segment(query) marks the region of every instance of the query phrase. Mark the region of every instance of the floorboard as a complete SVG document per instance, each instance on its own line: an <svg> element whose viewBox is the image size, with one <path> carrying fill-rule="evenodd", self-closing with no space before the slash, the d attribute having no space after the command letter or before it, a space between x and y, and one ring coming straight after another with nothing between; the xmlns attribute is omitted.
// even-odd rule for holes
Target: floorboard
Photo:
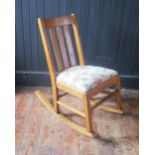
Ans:
<svg viewBox="0 0 155 155"><path fill-rule="evenodd" d="M41 90L49 97L51 94L51 89L48 87L17 87L16 90L16 147L15 146L16 155L139 155L139 106L138 91L124 89L121 91L123 100L123 110L126 112L122 115L121 115L104 111L101 107L99 107L93 111L92 115L93 121L93 127L96 132L95 138L90 138L83 135L71 129L62 122L53 116L41 103L39 99L35 96L34 92L37 88ZM70 96L65 96L67 97L61 98L67 103L77 107L77 109L82 109L82 105L81 101L77 100ZM72 119L82 125L83 121L80 117L62 108L60 110L67 115ZM113 99L112 99L105 102L105 104L113 105L114 103Z"/></svg>

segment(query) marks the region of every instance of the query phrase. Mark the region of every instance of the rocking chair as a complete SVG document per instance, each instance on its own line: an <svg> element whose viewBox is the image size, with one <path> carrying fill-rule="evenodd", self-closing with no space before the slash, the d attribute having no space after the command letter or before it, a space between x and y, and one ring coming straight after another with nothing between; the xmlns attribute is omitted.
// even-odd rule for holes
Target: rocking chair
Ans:
<svg viewBox="0 0 155 155"><path fill-rule="evenodd" d="M102 105L104 110L117 113L123 113L122 110L121 98L120 89L120 77L118 73L114 70L102 67L98 67L89 65L85 65L83 51L81 44L78 27L77 20L74 14L71 14L67 16L58 17L50 19L44 19L38 18L38 23L45 54L46 59L48 67L52 89L53 104L45 97L41 91L37 90L35 93L46 107L57 117L73 129L87 136L92 137L93 135L92 123L91 112L108 98L114 96L116 100L116 105L114 106ZM61 95L59 94L59 90L63 91L66 94L70 94L82 100L83 102L84 110L82 111L76 109L64 102L60 101ZM59 111L59 105L79 115L85 119L85 127L81 126L69 119ZM107 92L108 87L109 88L113 86L116 90L110 93L109 91L107 96L97 101L92 98L99 93ZM79 65L77 65L76 60L74 49L76 44L76 48L78 57ZM75 45L72 45L72 36L74 36L75 42ZM69 32L71 27L73 31L73 35ZM53 48L53 52L51 52L51 45ZM50 41L52 42L50 46ZM46 34L49 32L49 35Z"/></svg>

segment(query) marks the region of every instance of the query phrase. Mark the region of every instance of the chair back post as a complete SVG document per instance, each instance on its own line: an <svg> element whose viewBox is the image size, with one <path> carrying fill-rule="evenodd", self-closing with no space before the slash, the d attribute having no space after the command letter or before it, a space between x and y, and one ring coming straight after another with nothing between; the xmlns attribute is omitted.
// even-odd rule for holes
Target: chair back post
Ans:
<svg viewBox="0 0 155 155"><path fill-rule="evenodd" d="M50 79L53 89L53 90L55 93L57 89L56 88L56 82L55 71L54 66L51 59L50 47L49 46L47 37L45 31L45 27L44 20L40 18L37 19L40 33L42 42L43 43L43 47L45 52L45 55L49 71L50 75Z"/></svg>
<svg viewBox="0 0 155 155"><path fill-rule="evenodd" d="M75 14L70 14L71 20L72 18L73 24L72 23L73 27L74 35L75 38L76 46L78 54L80 65L84 65L85 64L84 59L83 51L80 37L79 33L78 24Z"/></svg>

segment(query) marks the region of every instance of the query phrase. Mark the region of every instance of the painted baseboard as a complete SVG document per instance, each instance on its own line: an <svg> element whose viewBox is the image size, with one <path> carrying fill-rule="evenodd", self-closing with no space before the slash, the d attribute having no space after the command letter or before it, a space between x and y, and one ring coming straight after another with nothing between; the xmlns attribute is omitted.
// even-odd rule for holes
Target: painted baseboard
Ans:
<svg viewBox="0 0 155 155"><path fill-rule="evenodd" d="M16 85L29 86L50 86L50 81L48 72L42 71L16 71L15 73ZM121 75L121 77L122 87L126 88L139 89L139 76L131 75Z"/></svg>

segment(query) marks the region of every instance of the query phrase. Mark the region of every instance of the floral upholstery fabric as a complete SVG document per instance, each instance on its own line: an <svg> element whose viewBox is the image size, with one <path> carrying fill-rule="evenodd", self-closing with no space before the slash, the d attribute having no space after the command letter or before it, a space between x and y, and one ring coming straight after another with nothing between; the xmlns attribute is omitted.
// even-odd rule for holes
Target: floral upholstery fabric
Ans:
<svg viewBox="0 0 155 155"><path fill-rule="evenodd" d="M85 93L89 91L91 89L97 86L103 82L109 79L118 74L115 70L110 69L102 67L91 66L87 66L87 65L85 66L78 66L72 67L68 69L67 69L60 73L57 77L57 82L61 83L72 88L74 88L79 91L83 93Z"/></svg>

